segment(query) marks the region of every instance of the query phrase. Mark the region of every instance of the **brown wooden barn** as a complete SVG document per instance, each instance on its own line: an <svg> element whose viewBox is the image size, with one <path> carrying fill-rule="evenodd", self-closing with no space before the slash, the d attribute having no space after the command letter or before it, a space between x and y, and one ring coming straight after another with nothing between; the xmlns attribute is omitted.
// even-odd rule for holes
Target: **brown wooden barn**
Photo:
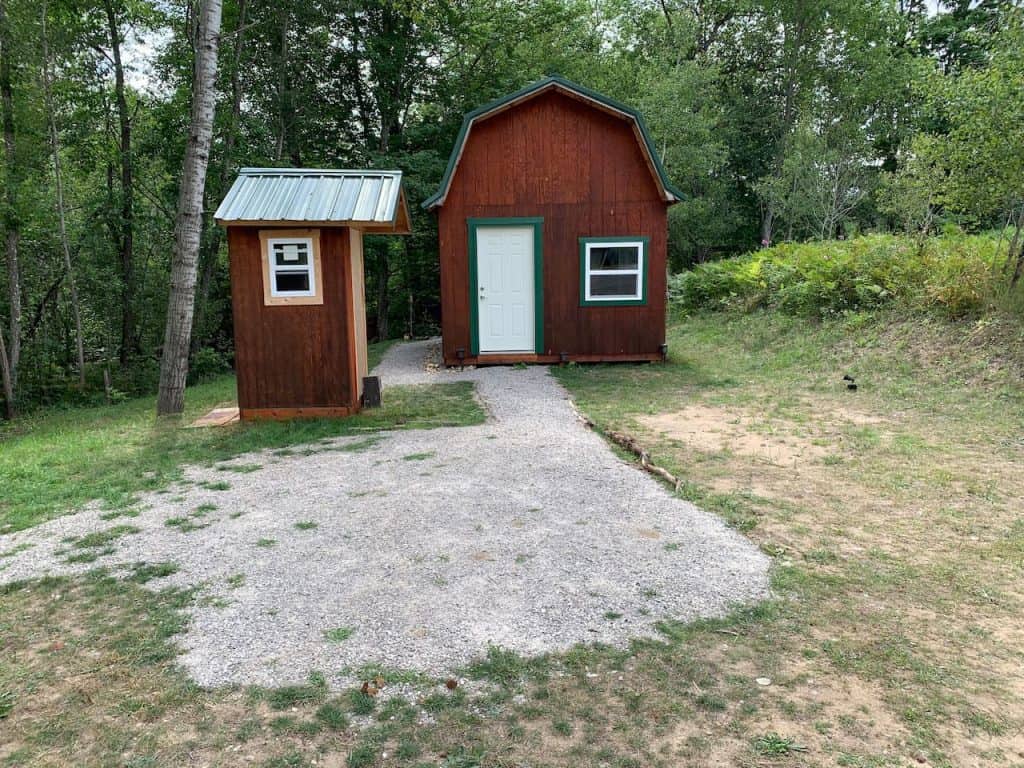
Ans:
<svg viewBox="0 0 1024 768"><path fill-rule="evenodd" d="M665 341L667 208L682 198L669 181L642 119L635 110L554 75L466 114L439 191L423 204L438 213L444 362L449 365L524 362L657 360L663 358Z"/></svg>
<svg viewBox="0 0 1024 768"><path fill-rule="evenodd" d="M227 228L232 300L239 413L242 419L346 416L360 409L363 379L367 373L363 254L363 233L408 234L410 220L400 172L249 168L242 171L215 214L215 220Z"/></svg>

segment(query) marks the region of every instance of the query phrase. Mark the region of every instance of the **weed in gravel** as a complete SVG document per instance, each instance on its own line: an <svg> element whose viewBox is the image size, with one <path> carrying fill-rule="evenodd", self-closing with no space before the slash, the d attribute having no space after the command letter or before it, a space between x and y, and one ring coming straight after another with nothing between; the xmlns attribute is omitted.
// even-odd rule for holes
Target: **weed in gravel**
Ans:
<svg viewBox="0 0 1024 768"><path fill-rule="evenodd" d="M324 638L331 642L337 643L342 642L350 638L353 634L355 630L349 627L339 627L337 628L329 629L324 631Z"/></svg>
<svg viewBox="0 0 1024 768"><path fill-rule="evenodd" d="M246 464L217 465L217 470L224 472L232 472L242 474L252 473L263 469L262 465L253 463Z"/></svg>
<svg viewBox="0 0 1024 768"><path fill-rule="evenodd" d="M277 540L270 538L260 538L256 543L256 547L267 548L271 548L277 545Z"/></svg>
<svg viewBox="0 0 1024 768"><path fill-rule="evenodd" d="M218 505L211 503L205 503L198 505L191 515L196 517L203 516L218 509Z"/></svg>
<svg viewBox="0 0 1024 768"><path fill-rule="evenodd" d="M299 530L305 531L312 530L318 528L318 523L311 521L299 521L294 524L294 527Z"/></svg>
<svg viewBox="0 0 1024 768"><path fill-rule="evenodd" d="M554 721L552 724L552 729L558 734L565 737L571 736L573 729L572 724L565 720L560 719Z"/></svg>
<svg viewBox="0 0 1024 768"><path fill-rule="evenodd" d="M226 491L231 489L231 484L225 481L207 481L200 484L202 488L214 491Z"/></svg>
<svg viewBox="0 0 1024 768"><path fill-rule="evenodd" d="M246 577L244 573L237 573L230 576L226 580L230 589L237 589L241 587L245 584Z"/></svg>
<svg viewBox="0 0 1024 768"><path fill-rule="evenodd" d="M24 551L34 546L35 545L29 542L24 542L8 550L0 553L0 559L11 558L23 551Z"/></svg>
<svg viewBox="0 0 1024 768"><path fill-rule="evenodd" d="M69 555L65 558L64 562L68 564L86 564L94 562L100 557L111 555L117 550L113 547L105 547L101 549L90 549Z"/></svg>
<svg viewBox="0 0 1024 768"><path fill-rule="evenodd" d="M126 525L118 525L105 530L91 533L85 535L73 542L72 546L79 549L84 549L105 547L120 538L127 535L139 533L141 529L134 526Z"/></svg>
<svg viewBox="0 0 1024 768"><path fill-rule="evenodd" d="M202 529L209 527L210 523L196 523L189 517L176 516L169 518L164 521L165 526L174 528L183 533L187 533Z"/></svg>
<svg viewBox="0 0 1024 768"><path fill-rule="evenodd" d="M141 513L138 508L130 507L126 507L112 510L99 515L99 519L106 521L124 517L129 518L138 517Z"/></svg>
<svg viewBox="0 0 1024 768"><path fill-rule="evenodd" d="M432 451L422 452L409 454L402 457L403 461L421 461L429 459L436 456L436 452Z"/></svg>
<svg viewBox="0 0 1024 768"><path fill-rule="evenodd" d="M179 569L177 564L169 562L151 563L140 563L132 564L131 568L132 572L129 578L133 582L139 584L144 584L154 579L165 578L176 573Z"/></svg>
<svg viewBox="0 0 1024 768"><path fill-rule="evenodd" d="M608 610L602 615L606 620L613 621L620 619L623 615L622 613Z"/></svg>
<svg viewBox="0 0 1024 768"><path fill-rule="evenodd" d="M339 445L333 447L333 450L344 452L362 452L370 449L382 442L383 438L378 436L373 436Z"/></svg>

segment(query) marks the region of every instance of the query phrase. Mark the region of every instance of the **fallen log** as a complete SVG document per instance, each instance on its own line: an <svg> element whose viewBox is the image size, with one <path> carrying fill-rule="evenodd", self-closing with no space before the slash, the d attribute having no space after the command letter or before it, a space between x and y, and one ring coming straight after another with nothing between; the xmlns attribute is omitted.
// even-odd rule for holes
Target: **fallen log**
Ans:
<svg viewBox="0 0 1024 768"><path fill-rule="evenodd" d="M677 493L680 489L682 481L664 468L651 462L649 453L632 437L623 433L613 430L602 430L588 417L580 412L574 402L569 400L574 412L579 420L588 428L602 435L638 458L641 467L646 471L670 484Z"/></svg>

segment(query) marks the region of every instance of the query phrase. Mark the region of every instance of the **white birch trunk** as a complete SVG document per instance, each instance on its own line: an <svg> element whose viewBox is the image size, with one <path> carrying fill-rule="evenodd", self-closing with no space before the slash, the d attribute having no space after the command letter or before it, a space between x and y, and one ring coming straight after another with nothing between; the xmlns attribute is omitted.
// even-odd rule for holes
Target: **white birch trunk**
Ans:
<svg viewBox="0 0 1024 768"><path fill-rule="evenodd" d="M202 0L196 37L191 123L183 166L178 206L165 337L162 358L157 413L161 415L180 414L183 410L194 309L198 258L203 221L202 208L214 119L217 58L222 8L221 0Z"/></svg>

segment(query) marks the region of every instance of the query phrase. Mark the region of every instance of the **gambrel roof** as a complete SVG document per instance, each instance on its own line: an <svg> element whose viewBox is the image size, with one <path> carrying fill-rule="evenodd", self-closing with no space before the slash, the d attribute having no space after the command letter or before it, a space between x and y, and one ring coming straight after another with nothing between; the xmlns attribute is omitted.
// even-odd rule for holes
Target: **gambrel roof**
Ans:
<svg viewBox="0 0 1024 768"><path fill-rule="evenodd" d="M443 206L469 134L476 123L549 91L558 91L630 122L646 161L663 200L669 204L681 201L685 196L671 182L658 154L642 116L634 109L557 75L551 75L520 90L478 107L465 115L440 186L437 192L422 204L423 208L432 210Z"/></svg>

